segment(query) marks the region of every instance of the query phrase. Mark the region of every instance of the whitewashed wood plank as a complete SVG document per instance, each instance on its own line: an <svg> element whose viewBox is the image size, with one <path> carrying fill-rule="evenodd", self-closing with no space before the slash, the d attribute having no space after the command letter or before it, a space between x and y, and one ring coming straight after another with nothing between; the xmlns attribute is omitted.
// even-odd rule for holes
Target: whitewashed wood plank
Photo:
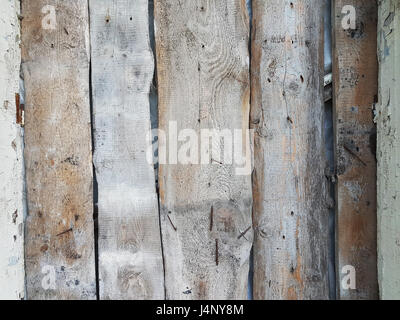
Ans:
<svg viewBox="0 0 400 320"><path fill-rule="evenodd" d="M0 164L0 286L0 299L22 299L24 295L24 260L23 243L24 239L23 228L24 209L23 198L23 145L21 124L18 124L16 114L19 90L19 74L21 59L20 51L19 22L17 14L19 13L19 0L1 1L0 8Z"/></svg>
<svg viewBox="0 0 400 320"><path fill-rule="evenodd" d="M147 145L146 135L150 132L150 117L149 92L154 70L154 63L149 41L148 0L129 1L125 0L92 0L90 4L93 104L95 153L94 160L98 185L99 257L100 299L164 299L164 280L157 197L153 164L146 161Z"/></svg>
<svg viewBox="0 0 400 320"><path fill-rule="evenodd" d="M255 233L254 252L254 299L329 299L328 272L328 207L332 205L329 197L325 174L326 162L324 156L323 125L323 2L319 0L299 0L293 1L271 0L253 0L252 71L252 97L251 124L255 131L255 153L253 180L254 207L253 212Z"/></svg>
<svg viewBox="0 0 400 320"><path fill-rule="evenodd" d="M376 110L377 132L378 142L377 140L378 180L377 184L378 192L378 276L380 298L385 300L390 299L400 299L400 275L399 271L400 259L400 242L399 238L400 220L400 194L400 177L399 173L400 161L400 137L398 132L400 125L400 112L399 108L400 96L400 89L399 85L400 73L399 55L400 51L400 2L392 0L378 1L378 49L379 71L379 102Z"/></svg>
<svg viewBox="0 0 400 320"><path fill-rule="evenodd" d="M91 131L89 93L89 32L87 0L62 1L50 0L22 1L22 55L26 94L26 123L25 150L28 208L25 249L27 286L27 299L96 299L96 280L95 276L92 177Z"/></svg>

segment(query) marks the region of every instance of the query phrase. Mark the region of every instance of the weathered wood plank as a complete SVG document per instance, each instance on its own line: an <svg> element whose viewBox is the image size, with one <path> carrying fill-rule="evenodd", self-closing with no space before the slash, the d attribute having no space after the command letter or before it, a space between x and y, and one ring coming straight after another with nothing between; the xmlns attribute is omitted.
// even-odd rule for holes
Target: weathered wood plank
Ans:
<svg viewBox="0 0 400 320"><path fill-rule="evenodd" d="M378 139L377 143L378 177L377 185L378 189L378 271L380 298L385 299L400 299L400 274L399 270L400 260L399 232L400 226L400 215L399 211L400 205L400 176L398 172L400 165L400 137L398 133L400 125L400 88L398 80L400 76L400 66L398 62L400 58L400 2L393 0L378 1L379 8L378 19L378 59L380 64L379 73L379 102L377 106L376 115Z"/></svg>
<svg viewBox="0 0 400 320"><path fill-rule="evenodd" d="M146 136L150 131L150 117L149 92L154 70L154 62L149 43L148 0L90 0L90 6L92 65L93 110L94 126L94 160L98 185L99 269L100 299L164 299L164 281L157 198L153 165L146 160L147 143Z"/></svg>
<svg viewBox="0 0 400 320"><path fill-rule="evenodd" d="M228 130L228 135L235 129L248 129L249 113L249 55L248 51L249 23L245 0L202 1L156 0L155 5L155 20L159 102L159 128L170 135L168 142L169 150L168 164L163 163L162 147L160 150L160 203L162 236L164 252L166 299L245 299L248 281L249 257L252 244L251 215L252 200L250 170L247 175L238 175L236 165L214 159L209 164L209 154L199 153L195 147L202 129ZM177 141L173 128L175 124L180 137L179 151L183 141L193 144L190 153L193 158L185 165L180 157L178 164L172 164L177 152L170 146ZM213 139L214 151L220 151L223 144L226 149L231 146L226 139L223 143ZM239 138L248 144L250 139L241 130ZM190 133L182 129L193 129L193 137L189 138ZM198 164L202 155L204 161L203 165Z"/></svg>
<svg viewBox="0 0 400 320"><path fill-rule="evenodd" d="M376 130L373 120L373 109L377 94L377 79L378 75L376 54L377 46L377 35L376 31L377 21L377 4L375 0L334 0L333 5L333 86L334 117L337 181L336 187L337 219L336 227L337 275L337 299L378 299L376 239ZM345 266L351 266L355 268L356 276L355 289L344 287L342 281L345 274L341 272ZM355 10L355 29L347 24L350 12L346 10L342 13L344 6L352 6Z"/></svg>
<svg viewBox="0 0 400 320"><path fill-rule="evenodd" d="M19 92L19 73L21 60L19 44L19 23L17 15L19 11L19 1L3 1L0 7L0 164L0 286L0 299L20 299L24 297L24 281L23 224L24 207L23 202L23 155L22 130L16 119L17 101L16 96Z"/></svg>
<svg viewBox="0 0 400 320"><path fill-rule="evenodd" d="M48 0L22 1L22 49L23 65L26 93L26 134L25 145L28 209L25 249L28 299L92 299L96 297L92 184L91 128L90 119L89 84L89 43L88 8L86 0L63 1Z"/></svg>
<svg viewBox="0 0 400 320"><path fill-rule="evenodd" d="M324 153L323 128L323 2L319 0L302 0L292 1L270 0L253 0L253 22L251 76L252 84L252 93L251 124L255 130L253 187L254 205L253 213L255 233L254 252L254 299L329 299L328 273L328 208L331 204L324 170L326 163Z"/></svg>

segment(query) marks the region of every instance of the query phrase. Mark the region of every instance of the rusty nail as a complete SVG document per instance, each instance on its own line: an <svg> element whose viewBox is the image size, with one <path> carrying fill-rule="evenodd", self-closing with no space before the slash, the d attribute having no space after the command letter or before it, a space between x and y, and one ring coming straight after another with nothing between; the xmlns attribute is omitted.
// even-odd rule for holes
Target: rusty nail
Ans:
<svg viewBox="0 0 400 320"><path fill-rule="evenodd" d="M213 206L211 206L210 219L210 231L212 231L213 227Z"/></svg>
<svg viewBox="0 0 400 320"><path fill-rule="evenodd" d="M239 235L238 239L241 239L243 236L244 238L244 236L251 228L251 226L249 226L246 230Z"/></svg>
<svg viewBox="0 0 400 320"><path fill-rule="evenodd" d="M216 258L215 256L216 262L217 267L219 264L219 259L218 244L218 239L215 239L216 245Z"/></svg>
<svg viewBox="0 0 400 320"><path fill-rule="evenodd" d="M177 231L177 228L175 226L172 222L168 214L167 217L174 230Z"/></svg>
<svg viewBox="0 0 400 320"><path fill-rule="evenodd" d="M212 159L211 158L212 162L213 162L217 163L221 165L224 164L222 162Z"/></svg>
<svg viewBox="0 0 400 320"><path fill-rule="evenodd" d="M71 228L69 229L64 231L56 235L56 236L60 236L67 233L72 231L74 229Z"/></svg>

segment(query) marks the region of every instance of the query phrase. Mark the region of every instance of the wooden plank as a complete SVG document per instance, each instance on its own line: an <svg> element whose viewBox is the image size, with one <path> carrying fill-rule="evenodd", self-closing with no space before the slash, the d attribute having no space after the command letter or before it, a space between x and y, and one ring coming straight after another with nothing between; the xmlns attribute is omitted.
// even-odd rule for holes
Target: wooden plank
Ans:
<svg viewBox="0 0 400 320"><path fill-rule="evenodd" d="M201 154L193 147L202 133L206 136L204 129L226 130L232 136L232 130L248 129L249 113L249 55L248 51L249 21L245 0L203 1L156 0L155 5L155 20L159 102L159 128L164 132L169 131L169 161L163 164L163 153L160 149L160 210L165 269L166 299L246 299L250 250L252 245L251 214L252 199L250 169L247 175L239 175L237 170L239 166L215 159L210 163L209 154L202 153L204 165L193 159ZM176 150L171 147L176 140L173 128L176 124L177 133L189 143L184 129L193 129L191 140L194 158L183 165L182 157L175 165ZM223 145L227 149L231 144L215 139L213 143L217 153ZM250 140L245 131L241 131L239 138L248 144ZM201 143L202 147L206 148L207 143ZM178 145L181 152L182 145L181 141Z"/></svg>
<svg viewBox="0 0 400 320"><path fill-rule="evenodd" d="M336 188L337 218L336 228L337 274L337 299L378 299L376 240L376 129L373 120L373 109L377 94L377 81L378 69L376 53L377 47L376 39L377 13L377 4L375 0L335 0L333 4L333 93L335 137L335 156L337 180ZM343 277L347 275L342 271L345 266L351 266L355 268L356 275L355 289L347 288L342 285ZM355 8L355 29L345 24L347 29L343 29L343 21L347 22L349 12L343 9L346 5Z"/></svg>
<svg viewBox="0 0 400 320"><path fill-rule="evenodd" d="M50 0L22 1L22 49L23 65L26 93L26 134L25 145L28 209L25 250L28 299L96 299L96 281L95 277L92 179L91 130L89 94L89 43L88 8L86 0L63 1Z"/></svg>
<svg viewBox="0 0 400 320"><path fill-rule="evenodd" d="M94 160L98 184L99 262L100 299L164 299L164 280L157 197L155 186L154 166L146 160L147 145L146 134L150 132L150 118L149 91L154 72L154 62L149 43L148 0L131 1L127 0L90 0L93 105L95 153Z"/></svg>
<svg viewBox="0 0 400 320"><path fill-rule="evenodd" d="M400 89L398 81L400 74L399 54L400 50L400 1L384 0L379 2L378 25L378 40L379 80L379 102L377 106L376 115L378 138L377 145L378 177L378 268L379 290L381 299L400 299L400 275L399 271L400 259L399 233L400 223L400 216L399 212L400 204L400 177L398 173L400 162L400 137L397 132L400 125L400 112L399 108L400 98Z"/></svg>
<svg viewBox="0 0 400 320"><path fill-rule="evenodd" d="M328 207L333 204L328 195L328 187L325 175L325 164L323 133L323 66L324 62L323 31L323 2L319 0L299 0L290 2L278 0L253 0L253 22L251 76L252 86L251 126L255 129L253 186L254 204L253 214L255 231L254 252L254 299L329 299L328 270Z"/></svg>
<svg viewBox="0 0 400 320"><path fill-rule="evenodd" d="M0 7L0 161L1 165L0 170L0 293L0 299L22 299L24 295L24 281L23 224L24 209L23 200L23 151L22 130L16 119L16 114L19 90L19 72L21 60L19 44L19 23L17 15L19 11L19 1L6 1Z"/></svg>

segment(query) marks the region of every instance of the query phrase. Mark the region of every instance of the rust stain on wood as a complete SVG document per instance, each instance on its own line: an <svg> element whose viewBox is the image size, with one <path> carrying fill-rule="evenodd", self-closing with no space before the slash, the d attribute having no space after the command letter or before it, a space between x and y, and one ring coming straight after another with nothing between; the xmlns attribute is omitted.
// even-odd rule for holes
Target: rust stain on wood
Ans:
<svg viewBox="0 0 400 320"><path fill-rule="evenodd" d="M21 125L22 127L24 124L23 118L24 114L24 104L21 104L20 101L20 97L19 93L16 93L15 95L16 113L16 123Z"/></svg>

